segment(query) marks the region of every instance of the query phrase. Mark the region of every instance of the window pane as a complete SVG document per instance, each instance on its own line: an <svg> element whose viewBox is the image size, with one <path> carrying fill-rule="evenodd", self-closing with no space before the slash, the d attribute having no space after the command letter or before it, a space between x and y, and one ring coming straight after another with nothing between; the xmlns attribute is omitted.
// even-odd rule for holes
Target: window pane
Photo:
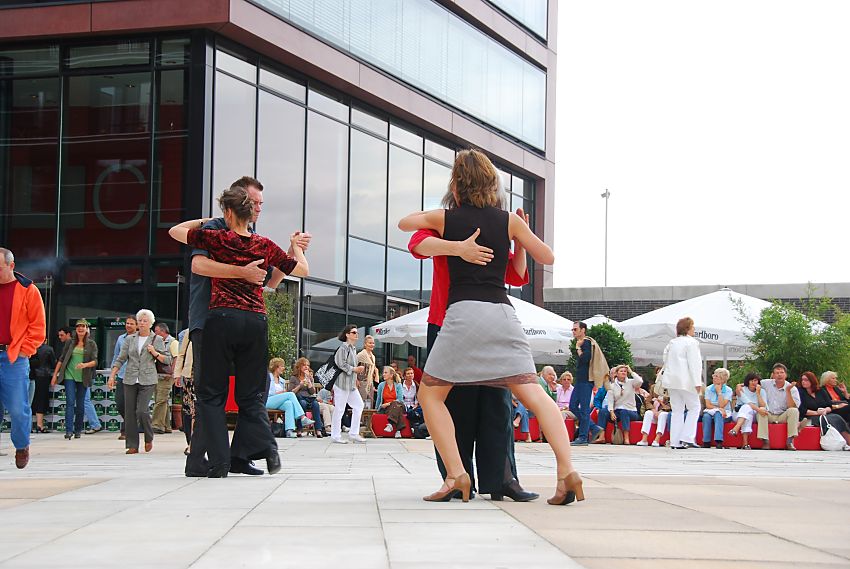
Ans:
<svg viewBox="0 0 850 569"><path fill-rule="evenodd" d="M492 3L500 8L519 22L545 40L547 36L547 14L548 4L547 0L490 0Z"/></svg>
<svg viewBox="0 0 850 569"><path fill-rule="evenodd" d="M56 236L57 170L59 126L59 78L40 79L0 80L0 206L0 239L21 260L56 256Z"/></svg>
<svg viewBox="0 0 850 569"><path fill-rule="evenodd" d="M354 311L378 316L379 318L383 318L385 314L385 296L381 294L376 294L349 289L348 295L349 311Z"/></svg>
<svg viewBox="0 0 850 569"><path fill-rule="evenodd" d="M308 96L308 106L330 116L347 123L349 120L349 107L345 104L328 95L320 93L310 88Z"/></svg>
<svg viewBox="0 0 850 569"><path fill-rule="evenodd" d="M67 79L67 118L64 126L62 184L60 200L60 252L68 257L93 256L144 255L148 253L150 170L150 106L152 97L151 73L139 73L71 77Z"/></svg>
<svg viewBox="0 0 850 569"><path fill-rule="evenodd" d="M25 48L0 49L0 76L57 73L59 68L59 47L54 45Z"/></svg>
<svg viewBox="0 0 850 569"><path fill-rule="evenodd" d="M150 43L146 41L127 41L123 42L99 45L71 47L69 51L68 66L72 69L91 67L120 66L129 65L145 65L150 63Z"/></svg>
<svg viewBox="0 0 850 569"><path fill-rule="evenodd" d="M305 108L261 90L258 127L257 164L257 177L264 184L263 201L263 212L257 223L257 230L274 241L285 250L289 247L289 234L303 229L304 146Z"/></svg>
<svg viewBox="0 0 850 569"><path fill-rule="evenodd" d="M313 370L318 369L336 349L341 343L338 339L338 334L348 322L344 313L325 310L312 305L305 297L302 312L302 349L304 356L310 359Z"/></svg>
<svg viewBox="0 0 850 569"><path fill-rule="evenodd" d="M425 160L424 201L423 210L428 210L440 208L440 204L443 197L447 193L451 176L451 169L441 164L429 160Z"/></svg>
<svg viewBox="0 0 850 569"><path fill-rule="evenodd" d="M345 253L347 230L348 130L347 126L310 111L308 117L307 147L306 204L305 229L314 235L310 250L310 274L317 278L340 282L344 280L346 264Z"/></svg>
<svg viewBox="0 0 850 569"><path fill-rule="evenodd" d="M425 140L425 154L431 157L441 161L449 165L453 165L455 158L455 150L429 140Z"/></svg>
<svg viewBox="0 0 850 569"><path fill-rule="evenodd" d="M154 203L152 207L154 231L153 235L152 252L159 254L181 254L181 245L168 235L168 228L184 220L183 198L186 176L185 164L188 138L187 109L188 93L188 71L180 69L159 72L158 105L158 114L157 127L155 132L156 160L154 183Z"/></svg>
<svg viewBox="0 0 850 569"><path fill-rule="evenodd" d="M396 147L390 147L389 203L387 220L388 230L388 244L400 248L406 248L410 235L398 229L397 224L400 219L411 212L420 210L422 201L422 157Z"/></svg>
<svg viewBox="0 0 850 569"><path fill-rule="evenodd" d="M190 62L190 51L191 43L189 38L179 38L175 39L170 39L162 40L159 54L157 60L157 64L162 66L183 65Z"/></svg>
<svg viewBox="0 0 850 569"><path fill-rule="evenodd" d="M349 238L349 266L348 279L351 285L381 291L384 287L384 246L354 238Z"/></svg>
<svg viewBox="0 0 850 569"><path fill-rule="evenodd" d="M241 78L252 83L256 83L257 77L257 70L256 65L236 56L221 50L216 50L216 68Z"/></svg>
<svg viewBox="0 0 850 569"><path fill-rule="evenodd" d="M423 147L423 138L395 125L390 125L390 139L391 141L417 153L421 154Z"/></svg>
<svg viewBox="0 0 850 569"><path fill-rule="evenodd" d="M403 251L387 248L387 293L391 295L396 296L418 299L420 295L420 261L416 260L408 251Z"/></svg>
<svg viewBox="0 0 850 569"><path fill-rule="evenodd" d="M304 286L305 302L309 302L313 304L328 307L337 308L343 310L345 309L345 286L331 286L317 283L310 281L305 281Z"/></svg>
<svg viewBox="0 0 850 569"><path fill-rule="evenodd" d="M240 177L254 174L255 119L256 88L222 73L216 73L213 148L213 196L217 197L219 193Z"/></svg>
<svg viewBox="0 0 850 569"><path fill-rule="evenodd" d="M351 154L350 191L352 207L349 216L349 233L353 235L381 243L386 243L386 208L388 143L356 130L351 131Z"/></svg>
<svg viewBox="0 0 850 569"><path fill-rule="evenodd" d="M69 285L98 284L142 284L142 268L139 264L127 265L85 265L75 264L66 268L64 276L64 284Z"/></svg>
<svg viewBox="0 0 850 569"><path fill-rule="evenodd" d="M260 84L279 93L301 102L306 103L306 86L271 70L260 68Z"/></svg>
<svg viewBox="0 0 850 569"><path fill-rule="evenodd" d="M353 107L351 110L351 123L361 127L377 134L383 138L387 138L388 134L388 122L373 116Z"/></svg>

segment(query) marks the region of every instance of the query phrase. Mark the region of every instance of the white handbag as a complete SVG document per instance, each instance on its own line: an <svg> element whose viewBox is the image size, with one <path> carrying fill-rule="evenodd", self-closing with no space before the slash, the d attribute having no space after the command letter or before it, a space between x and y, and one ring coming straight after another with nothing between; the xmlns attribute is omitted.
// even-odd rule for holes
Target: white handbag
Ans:
<svg viewBox="0 0 850 569"><path fill-rule="evenodd" d="M822 414L819 418L821 432L820 443L821 448L826 451L842 451L847 443L837 429L830 424Z"/></svg>

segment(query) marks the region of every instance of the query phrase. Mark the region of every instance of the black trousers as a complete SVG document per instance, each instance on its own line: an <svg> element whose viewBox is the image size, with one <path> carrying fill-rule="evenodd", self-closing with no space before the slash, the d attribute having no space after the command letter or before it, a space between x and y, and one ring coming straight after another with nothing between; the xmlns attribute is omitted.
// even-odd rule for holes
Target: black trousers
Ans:
<svg viewBox="0 0 850 569"><path fill-rule="evenodd" d="M514 453L514 433L512 421L512 408L510 391L506 388L481 386L462 386L452 388L446 400L446 405L452 417L455 427L457 444L464 467L472 479L473 487L477 487L479 493L499 493L504 485L518 478ZM429 352L433 345L440 327L429 323L427 342ZM447 473L440 455L436 453L437 464L443 479ZM473 470L473 452L477 469ZM475 479L475 471L478 475L477 486Z"/></svg>
<svg viewBox="0 0 850 569"><path fill-rule="evenodd" d="M245 461L264 457L278 449L271 429L265 404L267 397L267 317L263 314L233 309L218 308L211 310L205 324L201 357L203 374L195 379L196 411L203 433L210 465L216 467L230 463L231 459ZM225 413L231 364L235 374L235 399L239 409L232 441L229 445Z"/></svg>
<svg viewBox="0 0 850 569"><path fill-rule="evenodd" d="M198 413L196 400L196 411L194 425L189 435L190 445L190 452L186 459L185 474L193 473L198 474L204 473L210 468L206 459L206 448L205 431L202 427L202 421ZM203 329L194 329L189 332L193 353L193 365L192 374L195 387L199 383L202 376L202 365L201 356L203 348Z"/></svg>

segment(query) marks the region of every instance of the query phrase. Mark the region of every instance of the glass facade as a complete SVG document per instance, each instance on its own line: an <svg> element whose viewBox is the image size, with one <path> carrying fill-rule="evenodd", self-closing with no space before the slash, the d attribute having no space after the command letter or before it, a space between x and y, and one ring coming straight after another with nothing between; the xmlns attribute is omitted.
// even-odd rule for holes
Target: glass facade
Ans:
<svg viewBox="0 0 850 569"><path fill-rule="evenodd" d="M166 235L169 227L186 216L186 155L188 139L189 38L147 38L141 39L41 45L0 50L0 241L15 253L17 266L49 293L48 318L51 331L77 317L115 317L149 306L163 321L174 323L177 318L177 274L184 270L183 250Z"/></svg>
<svg viewBox="0 0 850 569"><path fill-rule="evenodd" d="M547 38L547 30L548 0L489 0L489 2L499 8L518 22L544 40Z"/></svg>
<svg viewBox="0 0 850 569"><path fill-rule="evenodd" d="M545 150L546 73L519 56L432 0L375 1L366 0L250 0L271 13L287 21L440 100L540 150ZM545 38L546 0L514 0L494 3L532 29L542 27Z"/></svg>

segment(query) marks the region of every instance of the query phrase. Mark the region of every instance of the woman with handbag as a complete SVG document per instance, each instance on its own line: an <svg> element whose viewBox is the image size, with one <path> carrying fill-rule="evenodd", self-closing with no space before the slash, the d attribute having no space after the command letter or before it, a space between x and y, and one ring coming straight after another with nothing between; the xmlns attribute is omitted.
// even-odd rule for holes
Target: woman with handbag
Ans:
<svg viewBox="0 0 850 569"><path fill-rule="evenodd" d="M139 435L137 426L140 422L144 432L145 452L152 451L154 434L150 414L150 404L158 379L157 362L168 366L172 361L172 356L161 337L153 333L151 329L155 319L153 312L147 309L140 309L136 315L138 330L126 337L117 358L114 360L108 383L110 389L114 388L116 381L116 374L123 364L127 363L123 380L125 411L125 440L126 454L137 454L139 450Z"/></svg>
<svg viewBox="0 0 850 569"><path fill-rule="evenodd" d="M313 419L301 418L301 425L306 426L315 423L314 433L317 438L322 438L324 435L324 430L325 426L321 414L321 410L316 398L316 392L309 360L302 357L297 360L293 366L292 375L289 380L289 391L295 395L300 406L304 413L311 411ZM310 422L306 425L304 423L305 420Z"/></svg>
<svg viewBox="0 0 850 569"><path fill-rule="evenodd" d="M832 371L824 371L821 376L821 388L819 393L822 403L831 408L831 412L840 416L850 425L850 399L846 385L838 380L837 374Z"/></svg>
<svg viewBox="0 0 850 569"><path fill-rule="evenodd" d="M51 385L63 383L66 395L65 430L65 439L80 438L83 430L85 397L87 389L92 386L98 355L98 348L95 342L90 337L89 323L84 318L76 321L75 333L65 342L62 353L51 381Z"/></svg>
<svg viewBox="0 0 850 569"><path fill-rule="evenodd" d="M810 371L802 373L798 386L798 390L800 397L799 415L801 419L801 426L809 424L820 428L822 438L831 425L842 437L846 443L841 450L850 451L850 429L844 418L832 411L831 402L824 394L824 390L820 390L816 375ZM824 376L833 372L825 372Z"/></svg>
<svg viewBox="0 0 850 569"><path fill-rule="evenodd" d="M391 366L385 366L383 369L383 380L378 386L376 398L376 413L387 415L387 424L383 431L389 433L395 430L395 438L401 438L401 431L405 426L404 422L405 408L403 401L403 392L400 379Z"/></svg>
<svg viewBox="0 0 850 569"><path fill-rule="evenodd" d="M333 385L334 410L332 415L331 438L334 443L345 444L349 441L341 439L342 419L347 404L352 408L351 427L349 434L349 440L362 443L366 441L359 433L360 422L364 404L357 386L357 375L365 372L365 366L357 363L357 356L356 345L358 334L357 326L349 323L341 331L338 338L343 343L337 350L334 356L334 364L339 372Z"/></svg>

